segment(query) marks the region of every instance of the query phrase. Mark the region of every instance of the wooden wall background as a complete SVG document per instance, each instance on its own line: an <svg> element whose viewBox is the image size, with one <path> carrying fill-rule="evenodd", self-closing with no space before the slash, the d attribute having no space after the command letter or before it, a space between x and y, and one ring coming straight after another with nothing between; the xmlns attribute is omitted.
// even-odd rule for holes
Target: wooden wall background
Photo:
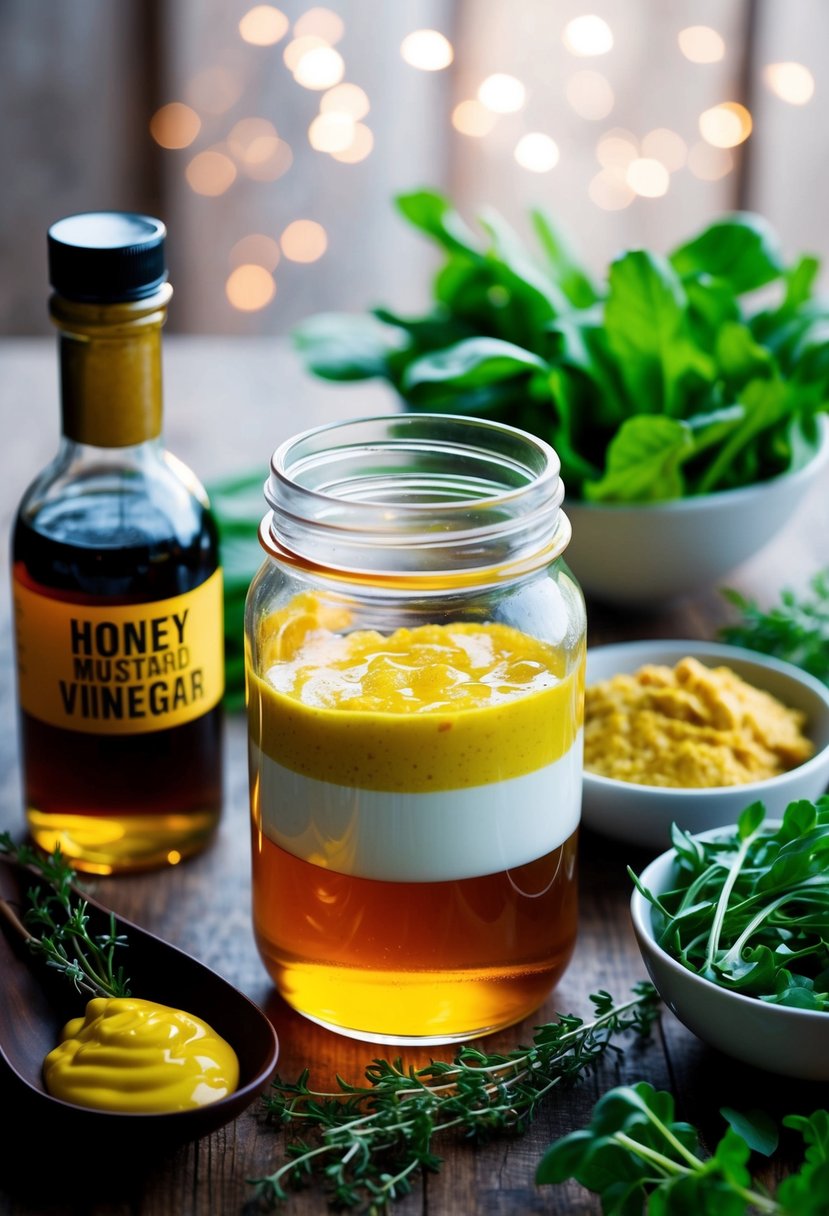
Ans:
<svg viewBox="0 0 829 1216"><path fill-rule="evenodd" d="M77 210L111 208L147 210L168 223L171 276L175 289L170 330L207 333L282 333L308 313L386 303L404 311L423 304L436 255L397 218L390 199L395 192L428 184L448 190L470 216L483 204L495 205L522 230L527 207L540 204L552 213L597 270L622 246L644 244L664 249L721 211L739 205L762 211L778 227L787 249L829 255L829 229L825 217L829 167L825 146L829 124L829 5L810 0L522 0L324 0L344 21L345 79L360 84L370 96L374 151L361 164L343 165L309 147L306 133L320 96L298 86L282 63L283 46L251 47L241 41L236 27L253 0L0 0L0 266L0 331L7 334L48 333L45 231L52 220ZM656 126L670 127L691 144L701 110L727 99L746 99L755 119L754 135L735 155L735 170L718 181L701 181L684 168L675 174L665 198L639 199L621 211L602 211L587 198L600 133L616 126L642 134ZM225 297L229 249L249 231L277 235L296 218L314 218L328 231L328 252L314 265L278 264L276 299L259 312L236 312ZM294 151L292 168L274 183L239 178L218 198L199 197L186 185L185 169L194 152L221 142L239 117L269 117ZM149 135L149 119L162 103L185 99L197 74L219 65L240 80L239 97L222 115L206 116L197 143L181 151L162 151ZM484 75L508 71L526 82L530 100L520 115L502 117L491 135L479 141L456 133L451 124L452 107L475 92ZM566 79L580 68L604 72L612 86L617 104L602 122L580 119L565 103ZM441 29L455 44L455 62L444 72L420 72L403 63L398 50L405 33L424 26ZM587 11L605 16L615 32L612 54L580 62L564 49L560 33L569 19ZM816 77L815 97L805 108L785 104L763 85L764 64L792 60L806 64ZM546 130L560 144L561 162L550 174L533 174L515 165L511 151L521 130ZM690 24L711 24L723 35L728 52L717 64L691 65L677 52L676 31ZM293 22L314 0L276 0Z"/></svg>

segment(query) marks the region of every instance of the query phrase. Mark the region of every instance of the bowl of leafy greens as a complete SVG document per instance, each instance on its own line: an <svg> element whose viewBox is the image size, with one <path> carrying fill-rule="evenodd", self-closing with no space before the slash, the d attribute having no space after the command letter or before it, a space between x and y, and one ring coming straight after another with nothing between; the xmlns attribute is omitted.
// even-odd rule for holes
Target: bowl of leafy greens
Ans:
<svg viewBox="0 0 829 1216"><path fill-rule="evenodd" d="M548 440L560 456L573 532L568 561L588 594L613 602L650 603L709 585L764 546L789 518L829 460L829 434L822 422L829 406L829 305L814 290L820 267L814 256L785 259L774 229L758 214L740 212L724 215L665 254L645 249L628 249L613 260L599 282L579 261L548 215L536 210L530 217L535 239L533 248L497 213L486 209L470 227L446 197L424 190L396 197L403 218L439 247L442 258L427 311L408 317L381 306L365 314L328 313L310 317L293 332L297 349L310 371L329 380L383 379L393 387L404 410L480 415L519 427Z"/></svg>
<svg viewBox="0 0 829 1216"><path fill-rule="evenodd" d="M687 1028L711 1046L743 1062L781 1075L817 1081L829 1081L829 797L791 803L780 820L766 820L762 802L746 806L735 825L695 835L674 828L672 849L653 860L638 876L630 871L634 886L631 902L633 928L647 969L664 1002Z"/></svg>

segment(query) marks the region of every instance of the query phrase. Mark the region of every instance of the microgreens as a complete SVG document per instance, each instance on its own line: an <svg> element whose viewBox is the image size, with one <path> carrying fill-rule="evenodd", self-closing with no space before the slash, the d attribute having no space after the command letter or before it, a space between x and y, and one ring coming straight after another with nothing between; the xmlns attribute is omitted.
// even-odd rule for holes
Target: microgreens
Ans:
<svg viewBox="0 0 829 1216"><path fill-rule="evenodd" d="M744 1114L725 1108L720 1109L729 1126L711 1156L703 1156L696 1128L687 1123L675 1121L673 1096L642 1082L635 1085L618 1087L605 1094L595 1106L589 1126L565 1136L550 1147L537 1168L536 1181L541 1184L560 1183L572 1177L601 1197L603 1216L639 1216L645 1209L649 1216L740 1216L749 1210L773 1216L826 1216L829 1187L829 1112L820 1109L808 1117L789 1115L782 1122L801 1133L807 1149L800 1169L780 1183L774 1195L752 1181L748 1166L752 1150L771 1156L777 1145L777 1131L762 1111Z"/></svg>
<svg viewBox="0 0 829 1216"><path fill-rule="evenodd" d="M738 620L719 631L724 641L759 651L798 666L824 683L829 684L829 567L815 574L811 581L809 592L798 594L790 588L782 590L778 604L765 611L754 601L746 599L734 590L726 589L723 594L740 613Z"/></svg>
<svg viewBox="0 0 829 1216"><path fill-rule="evenodd" d="M803 800L789 805L779 826L764 827L764 804L755 802L740 815L736 832L703 841L673 826L672 836L676 857L676 870L671 889L657 895L646 888L632 870L628 871L639 892L652 904L652 922L657 943L687 968L725 988L775 1004L829 1012L829 796L823 796L814 803Z"/></svg>

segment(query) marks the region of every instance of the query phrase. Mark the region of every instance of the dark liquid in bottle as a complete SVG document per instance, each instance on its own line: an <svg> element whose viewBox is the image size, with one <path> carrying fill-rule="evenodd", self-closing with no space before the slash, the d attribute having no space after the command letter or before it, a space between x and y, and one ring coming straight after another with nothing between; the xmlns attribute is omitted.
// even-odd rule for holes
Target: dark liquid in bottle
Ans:
<svg viewBox="0 0 829 1216"><path fill-rule="evenodd" d="M45 723L21 711L20 740L27 819L34 842L50 851L57 843L78 869L102 874L171 865L203 847L218 823L222 800L222 711L218 705L199 718L168 729L126 735L90 734ZM126 511L119 495L90 495L67 510L65 502L49 517L41 510L34 526L19 516L13 533L14 577L34 591L70 602L120 605L172 598L193 590L212 574L217 567L215 526L208 511L200 508L180 535L171 535L169 519L156 518L150 503L131 503ZM77 543L79 532L87 543Z"/></svg>

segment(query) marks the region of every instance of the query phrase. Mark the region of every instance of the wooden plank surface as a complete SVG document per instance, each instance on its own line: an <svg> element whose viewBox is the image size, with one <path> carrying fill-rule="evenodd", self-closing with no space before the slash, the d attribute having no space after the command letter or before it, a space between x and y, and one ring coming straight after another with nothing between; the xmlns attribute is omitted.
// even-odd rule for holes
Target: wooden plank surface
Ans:
<svg viewBox="0 0 829 1216"><path fill-rule="evenodd" d="M698 1123L712 1141L722 1129L718 1107L763 1107L776 1117L826 1104L825 1087L796 1083L739 1065L702 1045L666 1010L652 1041L609 1059L577 1089L550 1098L527 1135L494 1141L482 1149L451 1141L442 1149L447 1161L441 1173L427 1177L397 1209L403 1216L599 1213L599 1205L576 1185L536 1188L533 1183L534 1168L549 1141L583 1123L597 1097L615 1083L645 1079L675 1092L680 1116ZM355 1081L380 1049L328 1033L291 1012L274 992L254 946L250 925L250 873L244 719L237 714L226 721L226 805L218 838L206 853L172 872L94 881L95 898L199 957L261 1004L272 1018L281 1042L280 1070L289 1078L309 1064L317 1081L331 1081L337 1072ZM213 1136L152 1161L136 1159L128 1144L116 1161L97 1161L93 1144L82 1162L60 1163L60 1146L39 1147L37 1126L15 1126L7 1078L0 1077L0 1092L12 1117L0 1139L0 1216L43 1216L87 1213L91 1216L209 1216L250 1211L251 1179L272 1171L281 1157L281 1137L262 1122L257 1105ZM269 340L169 339L166 344L167 436L170 448L206 478L266 466L271 449L299 426L395 408L380 386L331 387L306 379L285 347ZM504 1049L529 1040L533 1026L560 1011L588 1014L590 993L604 987L620 998L645 974L629 923L627 864L640 870L650 855L584 831L580 842L580 925L576 953L558 988L534 1017L490 1040ZM5 548L14 508L28 481L53 453L57 433L56 372L51 341L0 342L0 374L5 418L17 418L0 450L0 514ZM825 484L815 491L780 537L728 579L729 584L768 603L783 585L799 586L829 558L829 500ZM729 614L717 588L648 615L587 605L590 644L650 636L712 639ZM8 579L0 592L0 827L22 833L9 622ZM319 1191L298 1194L287 1210L304 1216L327 1210ZM22 1160L22 1147L29 1145L39 1155L36 1169Z"/></svg>

